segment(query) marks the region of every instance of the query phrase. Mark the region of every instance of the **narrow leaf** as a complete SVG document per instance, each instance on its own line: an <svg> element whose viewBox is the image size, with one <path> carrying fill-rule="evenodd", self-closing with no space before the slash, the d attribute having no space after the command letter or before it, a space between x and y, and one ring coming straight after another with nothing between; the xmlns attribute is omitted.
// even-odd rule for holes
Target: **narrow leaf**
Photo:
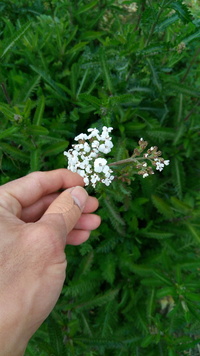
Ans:
<svg viewBox="0 0 200 356"><path fill-rule="evenodd" d="M77 12L76 11L76 15L77 13L78 15L83 13L86 12L91 9L97 5L99 1L97 0L95 0L91 2L90 3L83 6L79 8Z"/></svg>
<svg viewBox="0 0 200 356"><path fill-rule="evenodd" d="M25 33L29 28L31 24L31 22L29 22L24 25L9 39L9 43L7 43L5 48L4 48L0 58L3 58L5 55L10 49Z"/></svg>
<svg viewBox="0 0 200 356"><path fill-rule="evenodd" d="M51 145L45 150L43 151L43 155L46 156L55 155L65 150L69 143L68 141L62 141L58 143L55 143Z"/></svg>
<svg viewBox="0 0 200 356"><path fill-rule="evenodd" d="M192 20L192 16L188 8L181 0L179 0L172 2L170 5L171 8L175 10L180 19L185 23L191 22Z"/></svg>
<svg viewBox="0 0 200 356"><path fill-rule="evenodd" d="M158 211L168 219L172 219L173 217L173 212L169 204L161 198L155 195L152 195L152 201L155 207L156 207Z"/></svg>
<svg viewBox="0 0 200 356"><path fill-rule="evenodd" d="M34 115L33 121L34 125L39 126L41 123L42 119L45 106L45 97L42 95L39 99L37 106L37 108Z"/></svg>

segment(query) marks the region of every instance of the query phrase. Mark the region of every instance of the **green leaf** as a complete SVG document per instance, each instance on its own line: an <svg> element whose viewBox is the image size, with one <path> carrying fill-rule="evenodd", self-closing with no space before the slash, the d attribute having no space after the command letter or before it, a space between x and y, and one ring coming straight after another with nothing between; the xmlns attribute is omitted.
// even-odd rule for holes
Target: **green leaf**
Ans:
<svg viewBox="0 0 200 356"><path fill-rule="evenodd" d="M15 159L18 159L23 162L27 162L29 158L28 154L25 153L21 150L16 147L12 146L11 145L6 143L0 142L0 149L1 149L6 153Z"/></svg>
<svg viewBox="0 0 200 356"><path fill-rule="evenodd" d="M176 96L178 91L178 93L180 93L191 96L191 97L195 97L199 98L200 96L200 91L196 90L192 89L194 88L189 88L185 85L176 84L174 83L170 83L170 87L169 90L171 91L170 89L174 89L173 90Z"/></svg>
<svg viewBox="0 0 200 356"><path fill-rule="evenodd" d="M49 145L47 149L43 151L43 155L46 156L55 155L59 153L64 151L68 146L69 145L69 141L62 141L58 143L56 143Z"/></svg>
<svg viewBox="0 0 200 356"><path fill-rule="evenodd" d="M73 54L78 52L79 51L83 50L88 43L89 42L83 41L85 42L80 42L75 45L69 50L68 49L68 54Z"/></svg>
<svg viewBox="0 0 200 356"><path fill-rule="evenodd" d="M35 171L39 171L40 169L40 162L41 150L37 148L33 150L32 149L30 156L30 170L31 172Z"/></svg>
<svg viewBox="0 0 200 356"><path fill-rule="evenodd" d="M29 28L31 24L31 22L29 22L21 26L21 28L17 31L15 33L9 40L10 41L5 41L7 42L6 45L3 46L2 51L0 58L3 58L5 55L15 44L25 33Z"/></svg>
<svg viewBox="0 0 200 356"><path fill-rule="evenodd" d="M163 21L157 25L156 24L155 31L156 32L162 32L171 25L175 23L179 18L180 17L176 14L173 14L173 15Z"/></svg>
<svg viewBox="0 0 200 356"><path fill-rule="evenodd" d="M80 94L79 96L79 100L82 99L86 101L92 105L94 107L98 109L100 108L102 104L101 105L101 101L96 97L92 96L93 95L82 93L84 94Z"/></svg>
<svg viewBox="0 0 200 356"><path fill-rule="evenodd" d="M187 6L188 5L182 4L184 3L180 0L178 0L171 3L170 4L170 8L174 9L181 20L185 23L191 22L192 20L192 16Z"/></svg>
<svg viewBox="0 0 200 356"><path fill-rule="evenodd" d="M170 128L157 128L159 129L154 128L156 129L147 130L148 135L152 138L154 138L160 141L164 141L166 140L173 139L175 134L174 132L175 131Z"/></svg>
<svg viewBox="0 0 200 356"><path fill-rule="evenodd" d="M100 60L103 73L105 82L110 93L114 92L113 91L112 81L110 75L108 66L106 61L106 57L102 49L100 55Z"/></svg>
<svg viewBox="0 0 200 356"><path fill-rule="evenodd" d="M170 199L172 204L176 210L184 214L188 214L191 213L192 208L188 205L183 202L177 198L175 197L171 197Z"/></svg>
<svg viewBox="0 0 200 356"><path fill-rule="evenodd" d="M116 221L117 224L124 226L125 224L124 220L121 217L114 205L111 201L110 199L106 198L105 200L104 198L104 203L106 207L107 208L110 215L111 219Z"/></svg>
<svg viewBox="0 0 200 356"><path fill-rule="evenodd" d="M151 60L149 59L147 59L147 62L150 68L152 76L152 79L154 84L158 90L160 92L162 88L162 85L156 69L153 65Z"/></svg>
<svg viewBox="0 0 200 356"><path fill-rule="evenodd" d="M172 282L162 274L161 273L154 270L153 269L153 273L155 277L156 277L165 284L171 286L172 286Z"/></svg>
<svg viewBox="0 0 200 356"><path fill-rule="evenodd" d="M15 119L15 114L16 114L14 110L7 104L1 102L0 105L0 110L5 116L7 118L12 121L16 120Z"/></svg>
<svg viewBox="0 0 200 356"><path fill-rule="evenodd" d="M168 239L175 235L173 233L169 233L161 231L153 231L155 232L151 231L149 232L140 230L139 235L149 238L161 240L164 239Z"/></svg>
<svg viewBox="0 0 200 356"><path fill-rule="evenodd" d="M119 338L114 339L114 338L111 337L107 338L88 338L80 337L76 337L72 339L78 344L84 345L81 347L85 348L85 345L89 345L91 349L95 348L99 349L103 347L103 348L110 349L120 349L123 347L123 343L121 342L120 342Z"/></svg>
<svg viewBox="0 0 200 356"><path fill-rule="evenodd" d="M172 210L169 204L160 197L159 197L156 195L151 195L152 201L155 207L157 208L158 212L168 219L172 219L174 215Z"/></svg>
<svg viewBox="0 0 200 356"><path fill-rule="evenodd" d="M176 189L178 196L178 197L181 201L183 192L184 174L183 167L181 162L176 158L174 158L171 162L171 166L173 170L172 172L173 176L173 183Z"/></svg>
<svg viewBox="0 0 200 356"><path fill-rule="evenodd" d="M89 10L96 6L99 2L98 0L95 0L91 2L90 3L83 6L78 9L76 13L78 15L88 11Z"/></svg>
<svg viewBox="0 0 200 356"><path fill-rule="evenodd" d="M45 73L43 70L32 65L30 65L31 69L40 75L44 80L46 82L51 86L62 99L62 100L66 100L66 96L64 91L61 89L59 87L55 81L51 78L49 74Z"/></svg>
<svg viewBox="0 0 200 356"><path fill-rule="evenodd" d="M34 115L33 120L33 124L37 126L41 125L41 123L43 116L45 105L45 97L42 95L39 99L38 101L37 108Z"/></svg>
<svg viewBox="0 0 200 356"><path fill-rule="evenodd" d="M31 135L37 135L35 136L44 135L48 135L49 131L44 127L37 125L31 125L27 127L26 131Z"/></svg>
<svg viewBox="0 0 200 356"><path fill-rule="evenodd" d="M73 308L80 310L91 308L98 307L107 303L113 300L117 295L119 291L118 289L113 289L115 290L109 290L103 294L102 295L98 295L86 301L80 302L73 306Z"/></svg>
<svg viewBox="0 0 200 356"><path fill-rule="evenodd" d="M28 87L26 87L26 92L25 90L24 94L25 95L22 100L25 102L26 102L28 98L30 98L32 94L36 91L39 85L41 77L42 76L38 75L34 77L33 78L32 80L28 82Z"/></svg>
<svg viewBox="0 0 200 356"><path fill-rule="evenodd" d="M65 347L63 342L63 338L62 331L61 327L55 319L51 315L47 318L48 332L49 336L49 340L51 345L54 350L54 355L57 356L64 356L65 354Z"/></svg>
<svg viewBox="0 0 200 356"><path fill-rule="evenodd" d="M196 230L195 228L191 223L187 222L185 224L190 232L195 241L199 244L200 244L200 231Z"/></svg>
<svg viewBox="0 0 200 356"><path fill-rule="evenodd" d="M0 132L0 139L4 139L8 137L13 136L11 135L19 131L20 127L18 126L13 126L5 130L1 131Z"/></svg>
<svg viewBox="0 0 200 356"><path fill-rule="evenodd" d="M200 38L200 30L198 30L196 31L187 37L182 39L182 43L183 41L186 45L192 41L196 39Z"/></svg>

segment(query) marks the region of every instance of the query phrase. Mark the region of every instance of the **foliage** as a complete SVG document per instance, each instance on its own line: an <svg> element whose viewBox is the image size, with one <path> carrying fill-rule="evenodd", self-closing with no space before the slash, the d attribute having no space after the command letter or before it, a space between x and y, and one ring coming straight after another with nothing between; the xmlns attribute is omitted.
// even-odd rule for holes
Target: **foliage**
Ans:
<svg viewBox="0 0 200 356"><path fill-rule="evenodd" d="M200 240L199 147L198 143L200 126L199 121L200 89L199 63L200 51L198 46L200 34L199 5L194 1L171 0L137 1L137 12L131 12L129 8L132 1L108 0L47 1L3 0L0 4L1 21L0 28L0 121L0 152L1 184L36 170L48 170L67 166L63 152L70 144L75 136L90 127L112 126L115 145L111 158L115 160L127 158L136 146L139 138L143 137L153 145L158 145L166 159L170 159L171 163L163 172L144 179L138 175L130 185L124 182L123 175L107 188L100 188L97 192L100 202L101 227L91 235L91 239L80 247L67 247L68 271L65 286L56 308L30 342L26 355L60 355L110 356L198 355L200 339L200 298L199 294Z"/></svg>

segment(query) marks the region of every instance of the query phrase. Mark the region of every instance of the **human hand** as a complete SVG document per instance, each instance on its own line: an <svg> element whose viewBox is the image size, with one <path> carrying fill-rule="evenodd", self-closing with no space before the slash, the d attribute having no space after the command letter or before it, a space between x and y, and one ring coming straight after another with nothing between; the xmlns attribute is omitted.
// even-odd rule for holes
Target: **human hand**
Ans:
<svg viewBox="0 0 200 356"><path fill-rule="evenodd" d="M55 171L45 172L35 172L17 180L8 183L0 187L0 307L0 348L2 356L22 356L29 340L52 310L60 294L65 278L65 272L67 263L64 249L66 244L78 245L87 240L91 230L96 229L100 223L100 219L96 214L90 214L98 208L98 199L89 196L83 188L83 181L80 176L65 169L60 169ZM60 189L65 189L62 193L58 193Z"/></svg>

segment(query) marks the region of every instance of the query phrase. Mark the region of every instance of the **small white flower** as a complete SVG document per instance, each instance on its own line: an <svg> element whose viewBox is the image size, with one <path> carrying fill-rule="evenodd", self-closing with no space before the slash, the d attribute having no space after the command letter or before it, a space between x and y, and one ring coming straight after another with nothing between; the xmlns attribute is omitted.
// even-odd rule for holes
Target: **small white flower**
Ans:
<svg viewBox="0 0 200 356"><path fill-rule="evenodd" d="M103 158L97 158L96 160L95 158L94 165L94 171L98 173L101 173L106 165L107 164L107 160Z"/></svg>
<svg viewBox="0 0 200 356"><path fill-rule="evenodd" d="M109 135L113 128L104 126L102 129L101 135L98 129L94 128L87 129L89 134L80 134L75 137L75 141L78 141L78 143L72 145L72 149L64 153L68 160L68 169L72 171L72 172L76 172L83 177L85 185L89 185L91 183L94 188L97 182L101 182L107 185L109 185L114 178L112 175L112 171L107 164L107 160L104 158L102 158L102 153L109 153L113 146L113 144Z"/></svg>
<svg viewBox="0 0 200 356"><path fill-rule="evenodd" d="M164 160L164 164L167 165L169 165L170 161L171 160Z"/></svg>
<svg viewBox="0 0 200 356"><path fill-rule="evenodd" d="M96 173L92 175L91 178L91 182L93 187L95 188L97 182L100 181L100 178Z"/></svg>
<svg viewBox="0 0 200 356"><path fill-rule="evenodd" d="M99 132L99 130L95 128L89 128L87 131L91 133L88 135L88 139L90 139L94 137L97 137L95 138L100 139Z"/></svg>
<svg viewBox="0 0 200 356"><path fill-rule="evenodd" d="M162 171L164 167L164 163L163 163L160 161L156 159L153 161L156 161L156 170Z"/></svg>
<svg viewBox="0 0 200 356"><path fill-rule="evenodd" d="M82 133L80 134L74 138L75 141L82 140L87 140L88 137L87 134Z"/></svg>
<svg viewBox="0 0 200 356"><path fill-rule="evenodd" d="M100 144L99 141L95 140L92 142L92 148L98 148Z"/></svg>
<svg viewBox="0 0 200 356"><path fill-rule="evenodd" d="M102 130L102 133L100 137L101 140L105 140L109 138L109 133L114 129L112 127L108 127L104 126Z"/></svg>
<svg viewBox="0 0 200 356"><path fill-rule="evenodd" d="M83 150L84 148L84 152L88 153L88 151L89 153L91 149L88 143L86 141L84 144Z"/></svg>
<svg viewBox="0 0 200 356"><path fill-rule="evenodd" d="M85 177L85 171L81 169L77 169L77 171L76 171L81 177Z"/></svg>
<svg viewBox="0 0 200 356"><path fill-rule="evenodd" d="M86 186L89 185L89 180L88 176L85 176L83 179L84 182Z"/></svg>
<svg viewBox="0 0 200 356"><path fill-rule="evenodd" d="M149 176L149 174L148 173L144 173L143 176L143 178L145 178Z"/></svg>
<svg viewBox="0 0 200 356"><path fill-rule="evenodd" d="M109 178L103 179L102 178L102 183L103 183L107 186L109 186L114 178L114 176L110 176Z"/></svg>
<svg viewBox="0 0 200 356"><path fill-rule="evenodd" d="M85 169L86 173L90 174L91 173L92 173L91 165L89 164L88 164Z"/></svg>
<svg viewBox="0 0 200 356"><path fill-rule="evenodd" d="M112 147L113 147L113 146L112 142L107 140L105 143L100 145L99 147L99 151L106 154L110 152Z"/></svg>

